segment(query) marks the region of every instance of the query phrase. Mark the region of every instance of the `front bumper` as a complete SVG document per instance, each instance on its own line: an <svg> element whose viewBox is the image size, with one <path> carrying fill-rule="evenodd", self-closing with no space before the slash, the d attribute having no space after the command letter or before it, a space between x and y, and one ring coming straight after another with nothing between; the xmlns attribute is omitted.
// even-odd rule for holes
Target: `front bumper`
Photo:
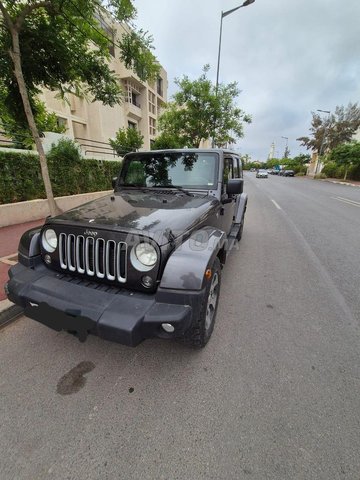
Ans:
<svg viewBox="0 0 360 480"><path fill-rule="evenodd" d="M68 330L75 333L83 342L89 333L108 340L131 346L135 346L147 338L159 337L164 338L181 337L189 327L200 306L203 291L180 291L160 289L154 294L145 294L94 283L50 270L42 264L30 268L18 263L8 271L10 279L6 287L8 298L16 304L23 307L27 316L57 331ZM162 323L171 323L175 328L174 333L169 334L161 327Z"/></svg>

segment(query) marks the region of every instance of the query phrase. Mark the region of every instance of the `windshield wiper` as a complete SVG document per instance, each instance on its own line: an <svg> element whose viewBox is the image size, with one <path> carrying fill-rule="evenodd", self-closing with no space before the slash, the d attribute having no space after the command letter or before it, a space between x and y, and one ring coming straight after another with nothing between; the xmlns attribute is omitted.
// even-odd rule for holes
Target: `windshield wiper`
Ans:
<svg viewBox="0 0 360 480"><path fill-rule="evenodd" d="M170 184L172 185L155 185L151 187L154 188L173 188L179 191L184 193L189 196L194 196L194 195L186 190L182 187L180 186L174 185Z"/></svg>

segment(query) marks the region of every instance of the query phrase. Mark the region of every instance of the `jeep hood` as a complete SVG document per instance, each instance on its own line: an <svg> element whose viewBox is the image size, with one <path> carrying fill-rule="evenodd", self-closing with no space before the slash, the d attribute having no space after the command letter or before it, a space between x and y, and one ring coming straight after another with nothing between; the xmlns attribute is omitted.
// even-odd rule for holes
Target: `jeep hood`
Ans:
<svg viewBox="0 0 360 480"><path fill-rule="evenodd" d="M58 224L82 226L92 230L100 229L113 230L126 233L144 235L154 239L160 246L169 242L169 229L175 238L202 223L219 205L219 201L214 197L197 194L190 196L180 192L168 191L137 191L127 190L110 194L87 203L47 220L48 224Z"/></svg>

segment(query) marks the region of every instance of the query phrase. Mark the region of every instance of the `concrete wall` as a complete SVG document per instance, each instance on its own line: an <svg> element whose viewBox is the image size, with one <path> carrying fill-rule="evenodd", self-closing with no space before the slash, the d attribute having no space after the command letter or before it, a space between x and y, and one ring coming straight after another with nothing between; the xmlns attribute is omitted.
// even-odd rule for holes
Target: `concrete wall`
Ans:
<svg viewBox="0 0 360 480"><path fill-rule="evenodd" d="M0 205L0 227L23 223L44 218L51 214L50 213L47 200L40 199L42 200L34 200L9 204ZM58 197L55 199L58 206L62 211L66 211L85 203L108 194L112 192L112 189L108 191L96 192L70 196Z"/></svg>
<svg viewBox="0 0 360 480"><path fill-rule="evenodd" d="M13 148L1 147L0 150L2 152L10 152L26 154L34 155L38 155L37 151L35 150L16 149L14 148Z"/></svg>

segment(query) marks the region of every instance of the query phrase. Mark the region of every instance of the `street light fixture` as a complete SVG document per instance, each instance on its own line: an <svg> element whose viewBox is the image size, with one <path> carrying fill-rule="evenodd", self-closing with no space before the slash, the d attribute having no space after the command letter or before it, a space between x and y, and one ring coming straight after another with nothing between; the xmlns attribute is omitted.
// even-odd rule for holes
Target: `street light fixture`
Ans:
<svg viewBox="0 0 360 480"><path fill-rule="evenodd" d="M281 138L285 139L286 141L285 151L284 154L284 158L287 158L288 152L287 154L288 150L288 137L282 136Z"/></svg>
<svg viewBox="0 0 360 480"><path fill-rule="evenodd" d="M215 93L217 97L217 95L219 82L219 74L220 62L221 50L222 30L222 26L223 18L243 7L245 7L255 2L255 0L245 0L242 5L226 11L222 11L221 14L220 31L219 38L218 59L217 64L216 85ZM212 141L212 146L214 149L215 143L214 138ZM215 121L215 126L216 124L216 119Z"/></svg>
<svg viewBox="0 0 360 480"><path fill-rule="evenodd" d="M239 6L227 11L222 11L221 14L220 31L219 40L218 59L217 66L216 87L216 93L217 93L219 81L219 74L220 62L221 50L222 30L222 24L223 18L243 7L245 7L255 2L255 0L245 0L242 5Z"/></svg>
<svg viewBox="0 0 360 480"><path fill-rule="evenodd" d="M315 170L315 176L318 172L319 160L322 155L322 153L325 141L326 135L326 125L324 125L324 129L322 141L320 147L320 149L318 153L316 165ZM326 113L328 114L328 118L330 118L331 111L319 109L316 110L319 112Z"/></svg>

